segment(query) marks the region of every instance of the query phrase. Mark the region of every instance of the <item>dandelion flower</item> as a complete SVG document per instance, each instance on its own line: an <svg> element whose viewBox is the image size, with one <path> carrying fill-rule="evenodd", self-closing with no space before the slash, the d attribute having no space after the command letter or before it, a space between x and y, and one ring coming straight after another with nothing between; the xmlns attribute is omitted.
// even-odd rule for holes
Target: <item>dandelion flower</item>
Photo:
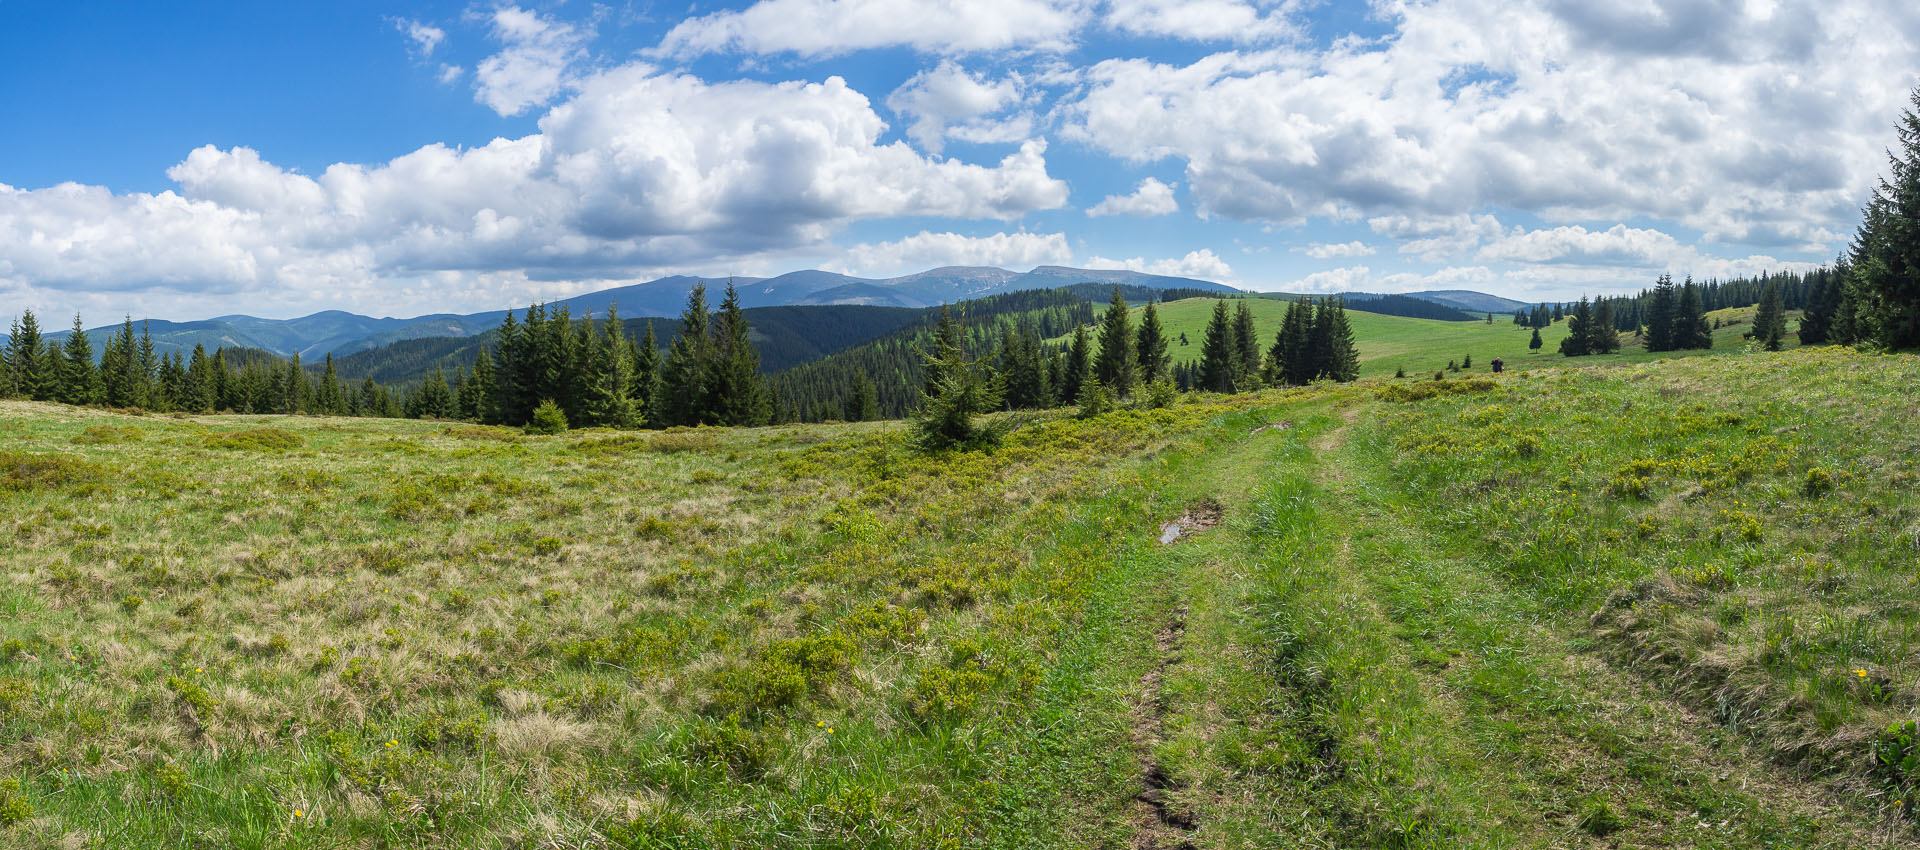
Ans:
<svg viewBox="0 0 1920 850"><path fill-rule="evenodd" d="M392 748L397 746L397 739L390 739L386 744L387 747Z"/></svg>
<svg viewBox="0 0 1920 850"><path fill-rule="evenodd" d="M1862 669L1856 669L1851 671L1857 676L1864 679L1868 676L1867 670Z"/></svg>
<svg viewBox="0 0 1920 850"><path fill-rule="evenodd" d="M295 809L292 814L295 819L298 819L304 817L304 813L303 810Z"/></svg>

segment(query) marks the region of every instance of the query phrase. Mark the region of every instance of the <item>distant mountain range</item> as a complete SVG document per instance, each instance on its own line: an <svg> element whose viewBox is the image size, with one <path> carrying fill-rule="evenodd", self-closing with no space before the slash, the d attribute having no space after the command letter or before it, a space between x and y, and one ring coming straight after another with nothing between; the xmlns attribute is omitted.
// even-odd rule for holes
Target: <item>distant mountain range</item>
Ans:
<svg viewBox="0 0 1920 850"><path fill-rule="evenodd" d="M615 304L626 318L679 316L694 285L707 283L710 302L717 305L729 280L736 286L743 307L850 305L919 308L1014 291L1052 289L1084 283L1114 284L1160 290L1182 289L1238 293L1238 289L1214 282L1120 270L1087 270L1043 265L1024 273L989 267L946 267L894 278L870 279L817 270L798 271L770 278L672 276L643 283L604 290L553 302L550 306L565 306L575 315L603 315ZM295 319L275 320L235 314L191 322L145 321L160 352L189 352L195 346L255 349L312 361L330 353L338 357L407 340L443 337L470 337L498 326L509 309L469 314L438 314L408 318L375 318L342 311L326 311ZM109 332L118 325L89 329L89 335ZM48 333L58 339L68 332Z"/></svg>
<svg viewBox="0 0 1920 850"><path fill-rule="evenodd" d="M676 318L695 284L707 283L711 302L717 304L729 280L737 287L743 307L854 305L905 308L921 308L1009 292L1052 289L1088 284L1125 286L1131 290L1194 290L1238 294L1241 290L1217 282L1120 270L1091 270L1045 265L1023 273L998 268L955 266L884 279L868 279L819 270L797 271L770 278L671 276L643 283L602 290L554 302L577 315L603 315L616 304L625 318ZM247 348L314 361L330 353L337 358L411 340L472 337L497 327L509 309L467 314L436 314L407 318L378 318L334 310L282 321L236 314L189 322L145 321L160 352L190 352L195 345L214 348ZM1528 304L1473 291L1452 290L1411 293L1412 297L1474 313L1511 312ZM1357 307L1380 294L1354 292L1343 296ZM91 335L111 332L114 324L88 330ZM65 330L48 336L65 337Z"/></svg>

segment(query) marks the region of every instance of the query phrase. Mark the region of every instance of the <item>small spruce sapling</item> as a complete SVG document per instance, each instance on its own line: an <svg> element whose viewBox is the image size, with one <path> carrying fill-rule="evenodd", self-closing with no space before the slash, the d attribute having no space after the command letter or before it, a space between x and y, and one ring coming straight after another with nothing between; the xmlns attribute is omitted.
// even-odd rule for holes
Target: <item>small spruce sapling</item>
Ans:
<svg viewBox="0 0 1920 850"><path fill-rule="evenodd" d="M568 425L564 412L553 399L546 399L534 410L529 422L525 427L525 433L537 435L553 435L563 433L568 430Z"/></svg>

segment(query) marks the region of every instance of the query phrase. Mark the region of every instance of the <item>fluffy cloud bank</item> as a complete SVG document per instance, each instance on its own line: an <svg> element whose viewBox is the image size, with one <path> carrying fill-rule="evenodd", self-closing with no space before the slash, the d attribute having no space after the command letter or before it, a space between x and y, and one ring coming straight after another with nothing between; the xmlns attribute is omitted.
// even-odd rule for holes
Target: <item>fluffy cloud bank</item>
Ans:
<svg viewBox="0 0 1920 850"><path fill-rule="evenodd" d="M995 266L1014 269L1069 262L1073 255L1064 233L997 233L982 237L972 237L949 232L922 232L894 241L856 245L846 251L841 262L832 265L850 273L871 277L887 277L944 266Z"/></svg>
<svg viewBox="0 0 1920 850"><path fill-rule="evenodd" d="M660 56L688 57L709 52L788 53L809 57L838 55L863 49L904 46L923 52L949 55L1018 48L1054 50L1066 49L1088 16L1082 3L1041 0L763 0L743 10L719 12L685 21L671 29L653 53Z"/></svg>
<svg viewBox="0 0 1920 850"><path fill-rule="evenodd" d="M708 82L635 64L579 79L576 94L539 120L539 133L464 150L433 144L380 165L339 163L312 177L277 167L249 148L200 147L168 172L181 191L127 195L71 184L31 191L0 187L0 279L94 290L162 284L204 291L247 291L278 287L331 296L387 291L391 279L442 272L521 272L532 278L609 278L630 272L820 245L847 222L904 216L1003 220L1066 203L1067 186L1047 174L1044 142L1029 141L994 165L928 159L901 142L881 143L884 124L865 97L835 77L819 83Z"/></svg>
<svg viewBox="0 0 1920 850"><path fill-rule="evenodd" d="M1884 0L1842 0L1825 4L1731 3L1662 0L1626 5L1533 0L1396 0L1373 5L1396 29L1387 38L1218 53L1187 64L1112 58L1086 70L1087 90L1063 107L1070 138L1131 162L1182 161L1200 213L1287 223L1390 213L1419 216L1467 215L1493 206L1522 209L1563 221L1653 216L1700 230L1711 240L1816 249L1833 244L1853 218L1891 137L1886 128L1914 79L1912 71L1862 75L1860 68L1913 69L1920 61L1920 7Z"/></svg>
<svg viewBox="0 0 1920 850"><path fill-rule="evenodd" d="M1226 283L1231 283L1235 280L1233 270L1225 261L1208 248L1192 251L1180 258L1172 258L1149 261L1139 257L1117 260L1096 256L1086 261L1089 269L1122 269L1156 275L1193 278Z"/></svg>
<svg viewBox="0 0 1920 850"><path fill-rule="evenodd" d="M1091 216L1122 215L1150 217L1174 213L1179 209L1174 193L1174 187L1153 178L1146 178L1132 194L1108 196L1086 212Z"/></svg>

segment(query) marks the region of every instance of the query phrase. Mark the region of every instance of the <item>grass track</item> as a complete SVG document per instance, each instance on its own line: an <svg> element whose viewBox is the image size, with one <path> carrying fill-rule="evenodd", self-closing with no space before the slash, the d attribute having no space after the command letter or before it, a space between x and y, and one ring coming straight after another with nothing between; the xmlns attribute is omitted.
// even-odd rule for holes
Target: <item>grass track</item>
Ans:
<svg viewBox="0 0 1920 850"><path fill-rule="evenodd" d="M1029 424L998 454L921 458L902 452L890 424L538 439L437 425L270 418L143 419L36 405L0 405L0 530L13 540L0 586L0 762L34 815L1 831L7 845L107 847L875 847L1916 847L1869 755L1877 733L1918 706L1912 566L1916 362L1825 350L1533 373L1394 404L1364 386L1303 390ZM1216 504L1223 524L1162 547L1158 523Z"/></svg>

